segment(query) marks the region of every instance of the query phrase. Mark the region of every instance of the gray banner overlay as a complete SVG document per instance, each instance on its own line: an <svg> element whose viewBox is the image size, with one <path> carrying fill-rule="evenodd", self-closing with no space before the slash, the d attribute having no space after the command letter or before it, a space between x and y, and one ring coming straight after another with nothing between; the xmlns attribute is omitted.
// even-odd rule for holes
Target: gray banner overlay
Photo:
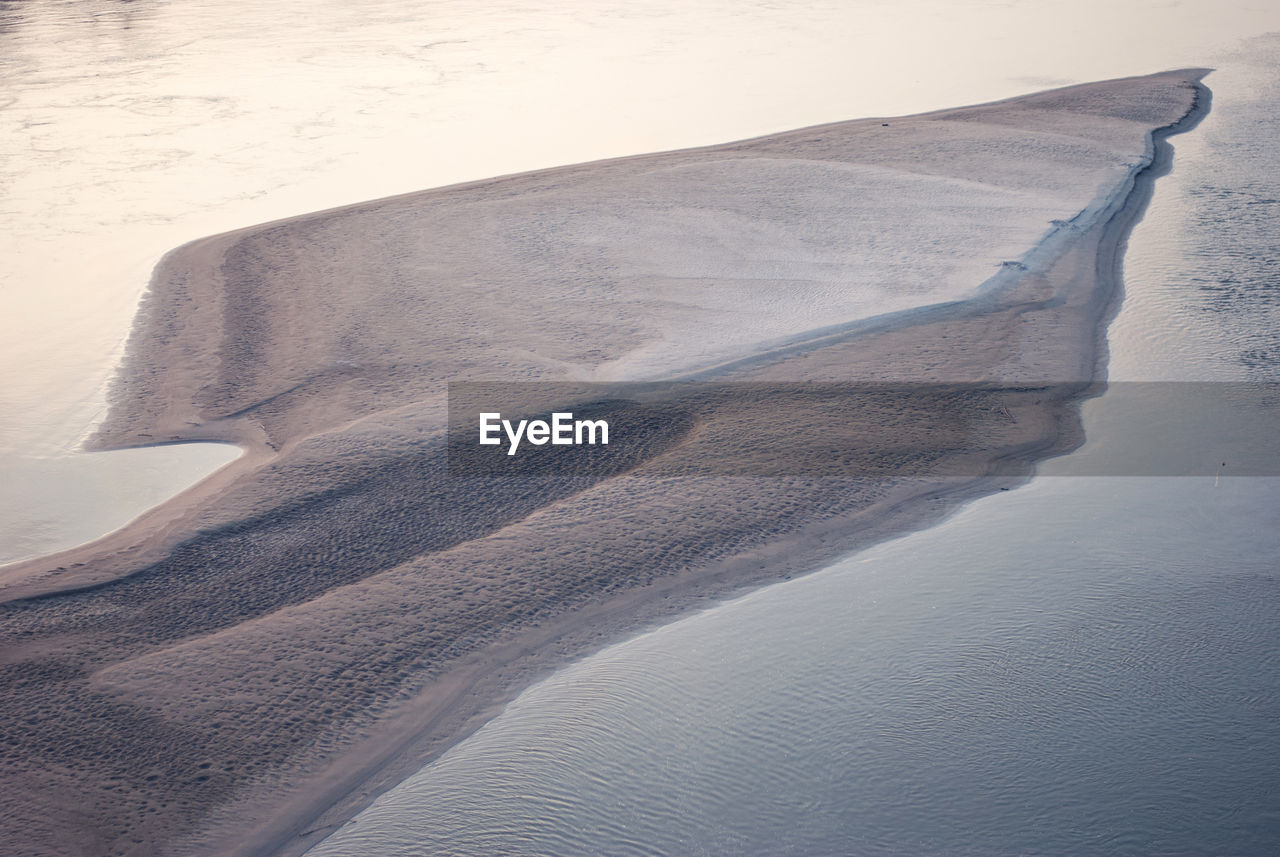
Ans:
<svg viewBox="0 0 1280 857"><path fill-rule="evenodd" d="M448 463L451 476L572 476L596 479L635 469L655 476L791 476L849 478L994 475L1028 473L1030 463L1046 459L1037 469L1046 475L1189 476L1280 476L1280 383L1161 382L1074 383L1031 386L756 382L620 383L616 384L459 382L449 386ZM1090 443L1082 449L1081 407L1089 409Z"/></svg>

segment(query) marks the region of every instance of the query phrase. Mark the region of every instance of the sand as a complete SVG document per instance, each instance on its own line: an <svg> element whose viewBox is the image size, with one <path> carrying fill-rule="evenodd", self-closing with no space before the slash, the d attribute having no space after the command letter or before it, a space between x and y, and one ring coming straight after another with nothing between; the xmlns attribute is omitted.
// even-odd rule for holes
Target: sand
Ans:
<svg viewBox="0 0 1280 857"><path fill-rule="evenodd" d="M7 739L0 756L5 854L295 854L473 729L534 678L578 655L708 600L808 570L881 538L935 521L969 498L1020 484L1039 460L1079 445L1078 403L1105 370L1104 326L1118 299L1122 245L1169 153L1162 137L1193 125L1209 106L1197 69L1076 87L924 116L844 122L720 146L555 169L396 197L215 236L175 249L156 269L98 445L111 448L190 440L235 441L249 453L208 481L99 543L6 570L0 580L0 722ZM446 384L457 379L587 382L673 378L752 383L769 394L682 401L636 461L543 480L461 479L446 472L443 436ZM975 382L1043 388L1043 395L940 407L934 421L913 421L896 475L822 466L829 456L823 412L792 382ZM781 475L753 476L741 466L784 449L799 465ZM865 414L864 431L899 432L903 414ZM908 466L924 460L955 466L956 477Z"/></svg>

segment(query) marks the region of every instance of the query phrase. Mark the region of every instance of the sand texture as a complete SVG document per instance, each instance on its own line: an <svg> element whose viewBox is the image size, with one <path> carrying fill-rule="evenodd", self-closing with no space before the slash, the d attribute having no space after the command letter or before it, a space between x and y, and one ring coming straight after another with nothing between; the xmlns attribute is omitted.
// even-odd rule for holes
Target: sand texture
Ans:
<svg viewBox="0 0 1280 857"><path fill-rule="evenodd" d="M241 443L250 453L208 481L97 544L7 570L0 578L0 853L18 855L294 855L475 727L539 674L633 630L732 591L811 570L848 551L939 518L965 499L1020 483L1039 459L1079 445L1078 403L1105 366L1104 325L1118 298L1118 262L1124 239L1170 153L1160 139L1195 122L1209 104L1198 69L1075 87L923 116L838 123L719 146L554 169L390 198L210 237L172 251L157 268L97 445L119 447L202 439ZM766 395L695 397L670 404L635 457L542 479L460 478L445 469L446 385L459 380L587 382L678 378L753 383ZM823 407L793 382L996 382L1044 389L1040 395L948 404L927 415L865 410L857 430L907 438L908 457L878 473L821 466L833 455ZM764 478L741 466L781 451L800 465ZM950 477L905 466L919 460L963 465Z"/></svg>

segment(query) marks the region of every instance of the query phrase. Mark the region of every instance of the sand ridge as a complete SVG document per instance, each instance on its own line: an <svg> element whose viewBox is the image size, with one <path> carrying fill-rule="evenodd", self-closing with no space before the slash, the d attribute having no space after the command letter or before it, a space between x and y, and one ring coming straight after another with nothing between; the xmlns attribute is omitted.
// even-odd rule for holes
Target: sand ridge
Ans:
<svg viewBox="0 0 1280 857"><path fill-rule="evenodd" d="M1098 374L1119 249L1143 198L1138 176L1156 155L1153 132L1186 128L1208 105L1198 70L1083 86L921 117L841 123L717 147L566 168L408 195L209 238L172 252L159 268L100 442L108 446L203 438L239 441L255 450L217 485L204 487L170 510L164 529L131 528L132 549L85 549L80 569L28 563L2 611L5 749L0 774L16 800L4 812L14 854L298 854L306 843L461 736L538 672L697 601L805 570L891 533L935 519L969 496L1018 483L1037 459L1079 443L1076 398ZM673 476L662 467L752 427L787 401L702 408L692 429L671 434L625 472L587 472L548 482L460 481L443 472L443 384L458 377L585 380L703 373L730 381L1080 381L1079 389L1004 421L975 423L990 443L980 451L996 479ZM778 427L777 442L806 455L804 419Z"/></svg>

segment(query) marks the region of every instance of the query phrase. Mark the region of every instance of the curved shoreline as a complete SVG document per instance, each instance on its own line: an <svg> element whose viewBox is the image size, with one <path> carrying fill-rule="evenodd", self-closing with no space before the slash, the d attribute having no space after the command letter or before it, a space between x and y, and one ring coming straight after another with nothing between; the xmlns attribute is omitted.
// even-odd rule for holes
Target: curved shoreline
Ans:
<svg viewBox="0 0 1280 857"><path fill-rule="evenodd" d="M835 557L940 519L968 499L1026 481L1036 460L1071 449L1080 442L1075 399L1046 404L1018 443L990 457L990 466L1003 477L928 485L908 480L859 502L814 498L810 516L759 541L704 554L685 568L615 591L601 585L547 602L546 611L491 629L480 647L443 661L442 672L419 674L371 717L366 709L337 735L343 750L280 765L274 776L300 781L282 803L277 780L245 781L184 837L170 842L180 853L297 854L412 771L470 733L536 677L600 646L716 598L817 567ZM1028 271L996 299L959 303L913 316L818 336L767 355L721 364L716 373L743 380L814 379L919 353L922 346L949 338L974 345L970 357L944 352L944 365L980 373L1010 354L1026 377L1052 377L1068 364L1083 393L1106 361L1100 349L1106 322L1119 300L1119 263L1126 235L1140 214L1169 149L1163 138L1194 125L1208 108L1207 91L1196 83L1197 96L1179 120L1146 132L1149 164L1131 168L1128 179L1103 206L1109 216L1072 238L1042 271ZM244 682L247 695L260 657L277 669L308 669L305 651L291 667L267 641L339 616L360 627L348 610L371 592L386 592L390 604L419 588L429 570L431 579L495 554L491 537L481 534L445 548L425 565L415 559L387 570L379 581L349 580L311 600L284 600L272 610L232 624L213 624L198 637L160 636L153 642L131 643L133 658L116 664L100 655L86 663L92 693L160 715L162 722L199 734L201 702L173 686L174 672L206 675L214 649L230 643L235 663L219 681ZM188 404L169 412L168 428L186 436L252 439L261 456L221 487L238 498L216 511L172 509L175 543L185 527L203 526L213 539L257 515L285 514L254 493L253 470L261 467L261 480L289 453L300 467L320 467L331 451L297 431L290 412L277 409L296 387L243 401L222 393L226 416L191 428L172 418ZM135 551L100 563L94 587L111 593L112 570L126 569L140 587L164 572L148 560L171 549L173 542L138 539ZM534 546L550 512L536 506L506 523L505 538ZM11 608L25 615L40 603L69 608L83 601L84 589L58 597L9 599ZM633 478L627 485L569 496L565 503L624 497L646 484ZM691 497L698 502L740 493L730 486ZM1023 324L1051 307L1055 324ZM225 265L220 257L196 262L215 274ZM360 416L343 431L371 430ZM357 371L338 368L329 375L338 382ZM1170 78L1196 81L1204 72L1185 72ZM383 459L373 455L366 466L376 475ZM793 496L778 488L777 503L795 503ZM300 515L316 504L299 494ZM932 371L927 359L918 366L923 377ZM661 531L662 515L652 511L651 519Z"/></svg>

